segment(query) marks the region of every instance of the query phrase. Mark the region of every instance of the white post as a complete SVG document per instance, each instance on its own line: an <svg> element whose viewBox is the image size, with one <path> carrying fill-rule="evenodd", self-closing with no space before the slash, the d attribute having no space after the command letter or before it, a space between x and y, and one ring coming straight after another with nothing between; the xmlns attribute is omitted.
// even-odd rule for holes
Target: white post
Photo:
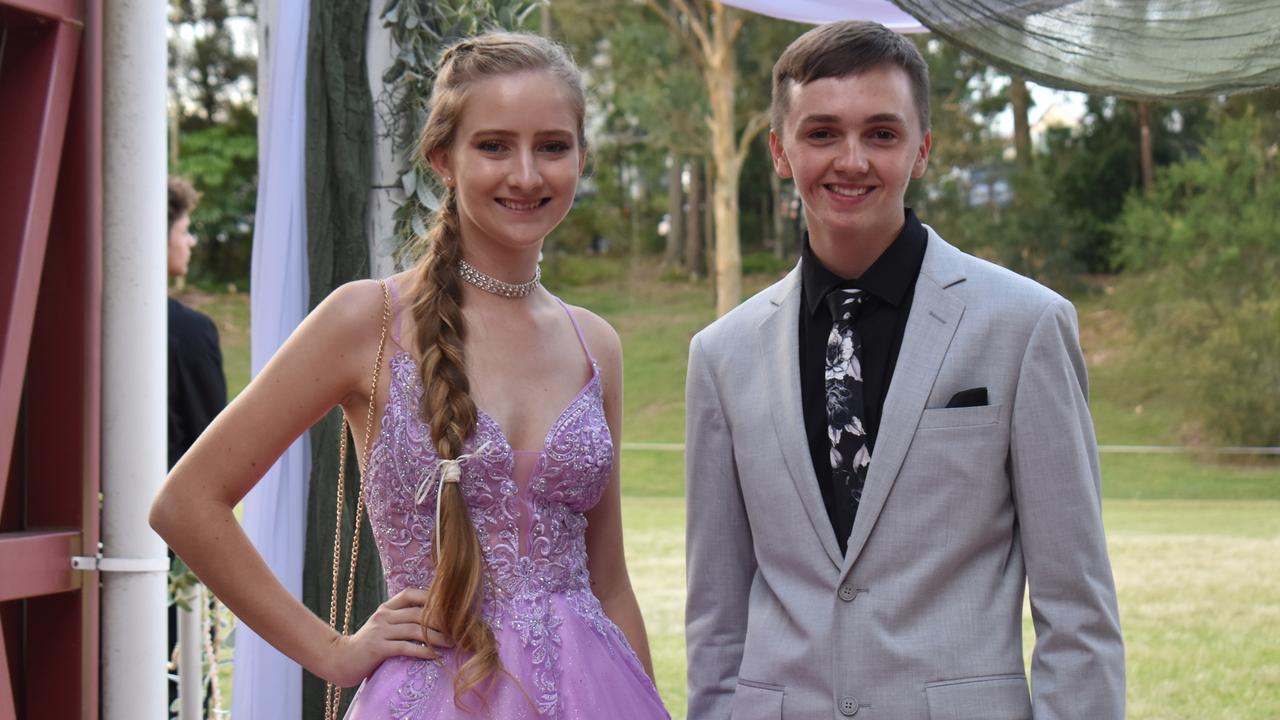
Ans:
<svg viewBox="0 0 1280 720"><path fill-rule="evenodd" d="M166 462L166 239L167 235L166 168L166 31L168 4L160 0L112 0L103 6L103 227L102 420L103 555L107 558L145 561L123 564L135 571L112 571L110 562L103 565L101 613L102 717L106 720L159 720L167 717L166 620L167 560L164 542L147 526L148 509L164 478Z"/></svg>
<svg viewBox="0 0 1280 720"><path fill-rule="evenodd" d="M204 682L202 669L204 649L203 615L207 602L204 585L196 583L189 591L186 598L190 609L178 609L178 637L179 657L178 661L180 720L200 720L202 713ZM210 671L216 674L216 666Z"/></svg>
<svg viewBox="0 0 1280 720"><path fill-rule="evenodd" d="M391 255L392 247L385 241L393 235L393 214L396 206L405 200L400 180L401 160L384 118L380 116L378 101L385 91L382 79L383 74L392 63L396 54L396 48L390 32L379 17L382 0L372 0L367 30L366 51L367 76L374 104L374 116L371 120L374 128L371 182L369 193L368 237L371 264L370 271L373 278L386 277L396 272L395 262Z"/></svg>

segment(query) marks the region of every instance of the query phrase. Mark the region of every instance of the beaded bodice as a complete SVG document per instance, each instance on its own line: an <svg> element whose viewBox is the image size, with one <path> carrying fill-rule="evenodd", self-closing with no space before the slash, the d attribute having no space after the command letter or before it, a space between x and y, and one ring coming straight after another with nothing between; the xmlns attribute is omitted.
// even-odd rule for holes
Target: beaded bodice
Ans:
<svg viewBox="0 0 1280 720"><path fill-rule="evenodd" d="M599 369L593 359L591 378L551 426L526 482L516 482L517 456L497 422L480 410L475 431L464 447L464 454L471 454L463 466L460 487L479 536L486 563L486 615L498 621L508 600L528 600L547 594L589 589L586 566L585 513L598 502L608 484L613 461L612 439L604 413ZM418 411L423 389L417 365L409 354L400 350L391 357L389 394L379 435L371 452L365 490L373 532L380 553L389 597L407 587L428 588L434 574L433 543L437 484L417 503L415 490L435 468L438 460L429 432Z"/></svg>

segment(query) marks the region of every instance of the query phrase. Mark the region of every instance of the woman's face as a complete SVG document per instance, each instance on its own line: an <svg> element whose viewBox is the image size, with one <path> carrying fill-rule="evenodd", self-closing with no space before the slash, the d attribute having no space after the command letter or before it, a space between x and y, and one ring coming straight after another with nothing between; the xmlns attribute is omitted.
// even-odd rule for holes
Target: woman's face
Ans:
<svg viewBox="0 0 1280 720"><path fill-rule="evenodd" d="M168 244L168 274L170 278L184 277L187 273L192 250L196 243L196 239L190 231L190 220L189 215L183 214L169 227Z"/></svg>
<svg viewBox="0 0 1280 720"><path fill-rule="evenodd" d="M452 147L429 154L434 168L456 191L463 244L468 256L506 256L512 251L539 252L543 239L560 223L572 205L578 179L585 161L585 150L578 141L578 120L567 87L548 71L532 71L484 79L470 87Z"/></svg>

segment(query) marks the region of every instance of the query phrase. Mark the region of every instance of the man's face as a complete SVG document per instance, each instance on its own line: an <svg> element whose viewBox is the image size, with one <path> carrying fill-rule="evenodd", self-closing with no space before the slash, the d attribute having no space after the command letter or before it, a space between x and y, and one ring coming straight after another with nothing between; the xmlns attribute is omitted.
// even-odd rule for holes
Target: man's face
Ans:
<svg viewBox="0 0 1280 720"><path fill-rule="evenodd" d="M793 179L802 198L812 243L863 243L888 245L900 230L904 219L904 197L909 181L925 173L932 134L921 131L907 73L895 65L881 65L859 74L838 78L826 78L790 87L790 105L781 128L774 128L769 135L775 169L781 177Z"/></svg>
<svg viewBox="0 0 1280 720"><path fill-rule="evenodd" d="M168 274L170 278L184 277L187 273L192 249L196 243L196 239L190 231L190 222L189 215L184 214L170 226L168 240Z"/></svg>

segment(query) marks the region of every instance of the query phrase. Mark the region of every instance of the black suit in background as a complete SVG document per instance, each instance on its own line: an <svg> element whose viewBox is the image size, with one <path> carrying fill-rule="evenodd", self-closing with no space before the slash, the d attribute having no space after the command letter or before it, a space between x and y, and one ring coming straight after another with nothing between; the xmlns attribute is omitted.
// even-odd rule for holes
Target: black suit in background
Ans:
<svg viewBox="0 0 1280 720"><path fill-rule="evenodd" d="M168 306L168 465L170 470L227 403L227 390L217 329L209 317L170 298Z"/></svg>

